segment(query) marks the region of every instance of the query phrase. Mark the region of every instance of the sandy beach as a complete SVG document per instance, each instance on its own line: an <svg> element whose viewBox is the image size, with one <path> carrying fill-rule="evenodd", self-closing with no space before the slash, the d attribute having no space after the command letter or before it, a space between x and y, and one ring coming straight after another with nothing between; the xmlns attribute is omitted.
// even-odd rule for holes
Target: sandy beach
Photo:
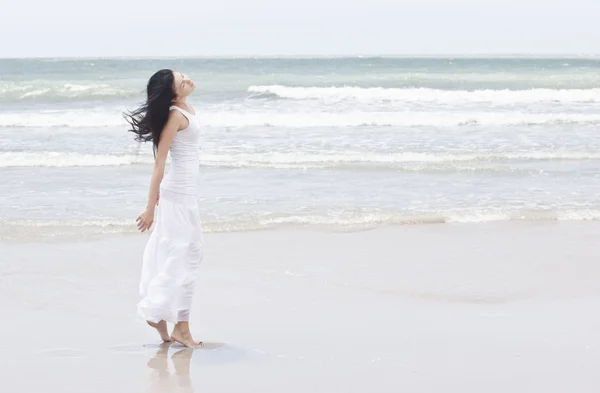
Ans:
<svg viewBox="0 0 600 393"><path fill-rule="evenodd" d="M5 392L307 392L562 392L597 392L600 386L597 368L600 358L599 222L515 222L476 224L414 225L348 233L293 228L239 233L206 234L206 256L200 272L191 321L195 336L205 342L205 348L193 351L160 344L157 334L136 318L137 289L142 250L148 235L123 235L82 241L0 242L0 307L4 316L0 331L0 384Z"/></svg>

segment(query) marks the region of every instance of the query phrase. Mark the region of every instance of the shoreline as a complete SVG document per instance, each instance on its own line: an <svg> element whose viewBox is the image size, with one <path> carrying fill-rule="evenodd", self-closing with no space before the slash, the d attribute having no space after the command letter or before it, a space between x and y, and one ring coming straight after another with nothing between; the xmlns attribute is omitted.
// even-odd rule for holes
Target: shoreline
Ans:
<svg viewBox="0 0 600 393"><path fill-rule="evenodd" d="M203 233L207 235L226 234L236 234L279 231L303 231L327 234L332 233L354 233L415 227L442 226L459 227L463 226L548 225L564 223L564 225L600 225L600 212L591 211L571 212L580 216L573 218L563 213L564 218L557 218L557 212L549 211L540 211L535 218L516 218L496 217L497 213L482 214L489 217L487 221L477 221L477 217L471 217L467 214L461 219L433 215L420 217L416 216L400 216L388 223L382 222L365 222L360 220L343 224L332 222L311 223L307 222L286 222L285 217L280 219L276 218L253 224L241 222L228 222L217 224L213 222L203 223L204 229ZM124 220L82 220L70 225L65 225L59 221L51 220L47 223L43 221L38 222L26 220L8 220L0 231L0 243L18 243L90 241L126 236L133 237L141 235L138 231L133 220L128 221ZM302 217L290 217L295 220Z"/></svg>

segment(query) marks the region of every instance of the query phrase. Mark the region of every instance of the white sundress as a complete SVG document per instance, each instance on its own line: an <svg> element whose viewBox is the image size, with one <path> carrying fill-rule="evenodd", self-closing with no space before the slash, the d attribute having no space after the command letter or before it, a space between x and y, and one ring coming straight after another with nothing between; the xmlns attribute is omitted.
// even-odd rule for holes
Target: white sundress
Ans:
<svg viewBox="0 0 600 393"><path fill-rule="evenodd" d="M179 110L189 121L188 127L177 133L170 148L171 162L170 170L161 183L159 203L155 219L155 226L144 250L140 287L141 300L138 305L138 314L146 320L156 323L163 320L174 324L183 321L188 321L198 269L203 256L203 242L198 199L200 132L199 122L196 116L176 106L172 106L169 110Z"/></svg>

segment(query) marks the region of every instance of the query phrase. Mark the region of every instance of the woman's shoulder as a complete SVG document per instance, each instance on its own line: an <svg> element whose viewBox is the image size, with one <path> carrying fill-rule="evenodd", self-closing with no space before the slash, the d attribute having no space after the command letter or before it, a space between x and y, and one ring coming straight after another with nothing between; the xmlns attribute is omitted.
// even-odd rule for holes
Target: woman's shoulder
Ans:
<svg viewBox="0 0 600 393"><path fill-rule="evenodd" d="M185 113L179 108L176 106L171 106L169 109L169 117L179 118L182 119L187 117Z"/></svg>
<svg viewBox="0 0 600 393"><path fill-rule="evenodd" d="M173 107L170 108L169 113L169 121L175 122L178 126L178 131L180 131L188 127L189 123L189 120L187 115L173 106Z"/></svg>

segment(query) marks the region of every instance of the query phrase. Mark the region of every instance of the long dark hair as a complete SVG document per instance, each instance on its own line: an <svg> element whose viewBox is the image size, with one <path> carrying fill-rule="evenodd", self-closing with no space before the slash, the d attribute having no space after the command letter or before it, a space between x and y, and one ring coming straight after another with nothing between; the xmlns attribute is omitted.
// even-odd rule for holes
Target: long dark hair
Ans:
<svg viewBox="0 0 600 393"><path fill-rule="evenodd" d="M161 69L151 76L148 82L146 90L147 96L147 100L137 109L129 113L123 113L123 115L131 127L128 131L136 133L135 140L139 142L145 142L152 141L154 154L156 154L162 131L168 119L169 113L169 109L176 96L174 88L174 76L172 70L166 69Z"/></svg>

